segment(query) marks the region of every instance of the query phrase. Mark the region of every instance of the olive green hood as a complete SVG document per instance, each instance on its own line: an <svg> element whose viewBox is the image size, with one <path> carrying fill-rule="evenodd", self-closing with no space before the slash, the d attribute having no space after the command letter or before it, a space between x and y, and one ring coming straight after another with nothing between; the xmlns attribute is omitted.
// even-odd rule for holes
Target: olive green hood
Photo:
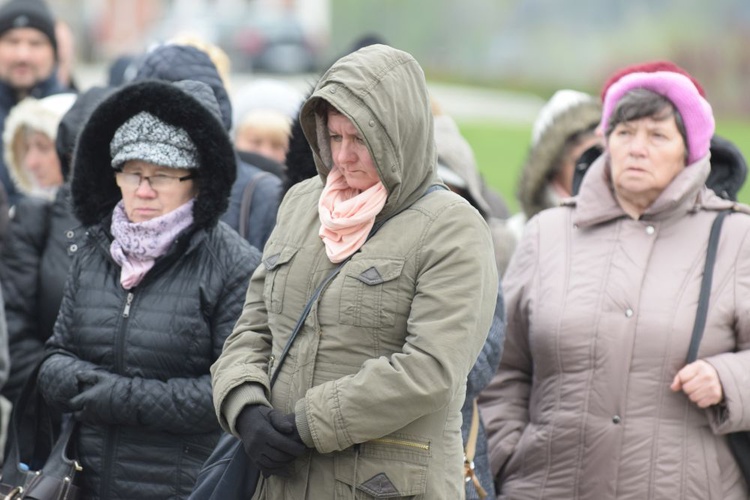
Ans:
<svg viewBox="0 0 750 500"><path fill-rule="evenodd" d="M320 114L320 100L327 101L354 123L364 139L388 194L386 204L378 217L387 217L416 201L431 184L440 183L435 172L437 158L434 137L434 129L427 87L423 72L414 58L407 53L384 45L373 45L359 50L340 59L323 75L312 94L301 110L300 118L303 130L311 146L318 172L324 182L333 165L326 126L326 117Z"/></svg>

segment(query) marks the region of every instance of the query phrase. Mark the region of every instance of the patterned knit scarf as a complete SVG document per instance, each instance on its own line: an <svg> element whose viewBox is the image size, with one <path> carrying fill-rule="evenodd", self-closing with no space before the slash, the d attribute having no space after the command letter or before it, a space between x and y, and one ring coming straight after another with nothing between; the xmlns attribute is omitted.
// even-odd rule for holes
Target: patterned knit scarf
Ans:
<svg viewBox="0 0 750 500"><path fill-rule="evenodd" d="M147 221L136 223L131 223L125 212L123 202L119 201L113 212L111 230L114 240L111 245L110 250L111 256L122 267L120 280L123 288L130 289L138 285L148 271L153 267L155 259L165 254L179 233L191 225L193 221L193 215L192 211L194 199L166 214Z"/></svg>
<svg viewBox="0 0 750 500"><path fill-rule="evenodd" d="M349 187L343 175L338 168L334 167L328 175L325 187L319 201L319 216L321 223L319 234L325 245L328 258L333 263L339 263L359 249L364 244L378 214L385 204L387 197L387 192L381 181L364 191Z"/></svg>

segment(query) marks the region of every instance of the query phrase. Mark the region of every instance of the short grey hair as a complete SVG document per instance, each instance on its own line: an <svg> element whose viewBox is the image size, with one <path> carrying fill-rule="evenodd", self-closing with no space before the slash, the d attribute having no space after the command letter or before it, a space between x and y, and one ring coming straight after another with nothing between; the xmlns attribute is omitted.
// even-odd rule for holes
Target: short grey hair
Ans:
<svg viewBox="0 0 750 500"><path fill-rule="evenodd" d="M650 118L659 121L674 117L675 123L685 146L685 155L686 163L689 152L686 128L681 114L671 101L662 95L647 89L637 88L626 93L618 102L610 117L605 135L607 139L618 125L643 118Z"/></svg>

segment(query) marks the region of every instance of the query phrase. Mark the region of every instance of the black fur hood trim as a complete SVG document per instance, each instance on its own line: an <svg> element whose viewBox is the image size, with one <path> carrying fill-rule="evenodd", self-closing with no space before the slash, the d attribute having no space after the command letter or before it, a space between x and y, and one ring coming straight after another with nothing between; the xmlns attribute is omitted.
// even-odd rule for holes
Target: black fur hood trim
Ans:
<svg viewBox="0 0 750 500"><path fill-rule="evenodd" d="M71 187L74 212L85 226L97 224L109 216L121 197L121 193L115 181L114 170L111 166L110 143L117 129L131 117L142 111L147 111L165 122L184 129L198 148L200 160L197 182L198 192L193 211L195 228L213 227L228 206L228 198L236 176L236 165L234 151L225 128L213 110L218 107L210 87L198 82L179 82L191 85L178 86L168 82L153 80L145 80L126 85L110 96L97 107L81 131L74 154Z"/></svg>

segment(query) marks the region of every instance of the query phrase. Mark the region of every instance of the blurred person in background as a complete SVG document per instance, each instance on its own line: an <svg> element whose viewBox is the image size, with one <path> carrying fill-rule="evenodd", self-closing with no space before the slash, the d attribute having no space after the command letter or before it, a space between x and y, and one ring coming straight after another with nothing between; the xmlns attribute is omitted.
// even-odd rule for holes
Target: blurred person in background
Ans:
<svg viewBox="0 0 750 500"><path fill-rule="evenodd" d="M55 32L55 20L47 4L42 0L9 0L0 7L0 133L4 128L5 121L11 108L27 96L39 98L63 92L67 89L58 80L56 71L57 57L57 42ZM21 196L11 179L2 155L0 155L0 178L7 194L11 206L16 204Z"/></svg>
<svg viewBox="0 0 750 500"><path fill-rule="evenodd" d="M77 61L75 40L75 36L69 24L62 20L57 20L55 24L55 34L57 42L57 77L59 82L67 89L77 92L80 90L75 80L74 72Z"/></svg>
<svg viewBox="0 0 750 500"><path fill-rule="evenodd" d="M6 120L3 136L4 159L17 190L27 197L40 198L47 201L53 200L64 181L64 173L55 146L58 126L62 117L73 104L77 94L65 93L39 99L27 97L12 109Z"/></svg>
<svg viewBox="0 0 750 500"><path fill-rule="evenodd" d="M111 88L115 88L132 81L136 74L140 55L132 54L123 54L113 59L107 68L107 86Z"/></svg>
<svg viewBox="0 0 750 500"><path fill-rule="evenodd" d="M290 147L293 122L297 119L300 107L304 99L303 94L284 81L267 78L262 78L245 85L233 95L234 123L233 134L235 145L242 160L258 167L279 177L282 181L286 181L286 156Z"/></svg>
<svg viewBox="0 0 750 500"><path fill-rule="evenodd" d="M279 178L241 160L235 151L236 179L232 187L228 210L220 217L252 245L261 250L269 237L276 221L276 215L281 199L282 182ZM221 122L228 133L232 128L233 111L229 94L224 84L230 75L220 73L210 54L192 44L167 43L154 47L139 59L137 72L134 81L153 79L168 81L179 81L185 79L190 79L206 83L212 90L221 110ZM217 54L218 48L211 53Z"/></svg>
<svg viewBox="0 0 750 500"><path fill-rule="evenodd" d="M746 302L750 292L750 218L743 214L727 217L718 248L704 337L695 362L685 365L693 330L710 229L719 211L729 209L750 214L750 207L722 199L704 185L710 171L709 145L715 126L711 107L688 77L674 72L633 72L616 81L605 94L601 123L606 152L590 167L578 194L557 208L542 211L529 222L504 278L508 331L498 373L479 399L489 436L491 461L501 499L622 498L658 498L747 500L749 489L727 443L725 433L750 430L750 386L744 382L750 374L750 318Z"/></svg>
<svg viewBox="0 0 750 500"><path fill-rule="evenodd" d="M28 160L24 143L29 133L42 134L47 141L49 167L62 182L53 189L43 191L44 197L35 196L32 181L18 182L19 189L29 195L19 202L10 226L8 245L3 250L0 262L0 280L9 300L5 302L12 362L8 383L2 388L2 396L14 403L29 375L42 359L44 343L51 336L62 298L64 285L70 265L82 242L84 231L74 214L70 202L71 159L78 131L96 103L109 93L105 88L93 87L77 97L72 94L60 94L37 100L29 97L13 109L6 125L5 136L6 144L5 153L12 172L23 172L23 163ZM33 426L35 408L32 404L24 421L19 444L22 457L32 456L33 447ZM26 174L20 173L13 177L18 180L26 178ZM34 161L40 161L37 153Z"/></svg>
<svg viewBox="0 0 750 500"><path fill-rule="evenodd" d="M435 138L438 155L438 175L449 188L466 199L470 204L476 208L489 225L492 235L498 272L502 275L506 268L515 244L514 234L509 232L506 222L492 215L492 210L490 204L485 197L484 182L478 169L472 148L461 133L456 123L450 115L444 113L438 102L433 99L432 104L435 132Z"/></svg>
<svg viewBox="0 0 750 500"><path fill-rule="evenodd" d="M592 147L601 147L601 139L594 133L601 119L601 104L592 96L572 89L563 89L555 92L542 108L538 114L533 125L530 147L522 169L517 188L517 198L521 207L521 211L509 218L507 224L516 241L520 240L526 222L542 210L558 206L561 200L571 196L573 191L573 179L577 161L583 152Z"/></svg>
<svg viewBox="0 0 750 500"><path fill-rule="evenodd" d="M507 252L501 250L510 238L502 221L495 219L489 215L489 210L481 192L481 180L471 147L462 135L453 119L445 113L435 99L431 99L437 154L437 175L451 190L466 199L484 218L490 229L499 273L505 270L506 261L500 260ZM505 327L505 314L501 290L498 290L498 296L492 325L482 350L467 378L466 398L462 407L462 435L465 449L470 439L474 440L473 470L476 478L476 484L473 477L466 481L466 499L473 500L487 497L494 498L494 487L487 449L487 440L483 421L478 414L476 436L470 436L474 422L475 400L490 381L497 369L502 351Z"/></svg>
<svg viewBox="0 0 750 500"><path fill-rule="evenodd" d="M736 145L724 137L714 134L711 139L710 150L711 156L710 160L711 170L705 184L721 197L736 202L738 193L746 180L748 168L745 157ZM601 91L601 98L603 102L606 93L610 86L627 74L635 72L644 72L667 71L678 73L690 78L702 96L706 98L705 90L695 78L683 68L670 61L660 60L635 64L621 68L611 75L604 84ZM574 194L577 194L580 185L588 169L602 152L602 148L598 145L584 152L578 162L574 177Z"/></svg>
<svg viewBox="0 0 750 500"><path fill-rule="evenodd" d="M261 255L219 219L225 209L235 174L233 149L212 90L202 82L143 81L124 85L99 104L81 129L76 148L71 185L74 212L88 230L69 273L53 335L46 344L38 385L45 399L58 411L72 414L78 425L74 443L82 469L81 497L88 499L187 499L199 470L221 433L212 409L210 369L240 313L246 287Z"/></svg>
<svg viewBox="0 0 750 500"><path fill-rule="evenodd" d="M278 164L283 166L289 146L289 139L291 131L291 119L276 111L268 109L260 109L247 112L242 121L237 124L234 140L238 151L249 153L255 153L265 158L272 160Z"/></svg>
<svg viewBox="0 0 750 500"><path fill-rule="evenodd" d="M409 54L377 44L343 57L322 77L300 114L305 134L312 145L319 175L296 184L285 196L278 223L264 251L264 263L251 279L242 316L212 369L215 409L224 429L239 437L264 476L253 498L261 499L409 497L452 500L465 495L460 410L465 400L466 378L485 342L496 305L498 284L490 233L484 220L465 200L441 186L435 170L437 160L427 86L420 66ZM315 287L341 263L343 267L322 290L280 370L277 383L269 389L273 366ZM289 451L276 454L273 448L278 443ZM381 229L367 239L376 223ZM410 113L397 112L408 105Z"/></svg>
<svg viewBox="0 0 750 500"><path fill-rule="evenodd" d="M285 195L289 189L298 183L318 175L310 144L305 136L298 114L291 124L289 145L285 160L285 179L283 182L283 194ZM310 89L307 97L309 97L314 89Z"/></svg>

